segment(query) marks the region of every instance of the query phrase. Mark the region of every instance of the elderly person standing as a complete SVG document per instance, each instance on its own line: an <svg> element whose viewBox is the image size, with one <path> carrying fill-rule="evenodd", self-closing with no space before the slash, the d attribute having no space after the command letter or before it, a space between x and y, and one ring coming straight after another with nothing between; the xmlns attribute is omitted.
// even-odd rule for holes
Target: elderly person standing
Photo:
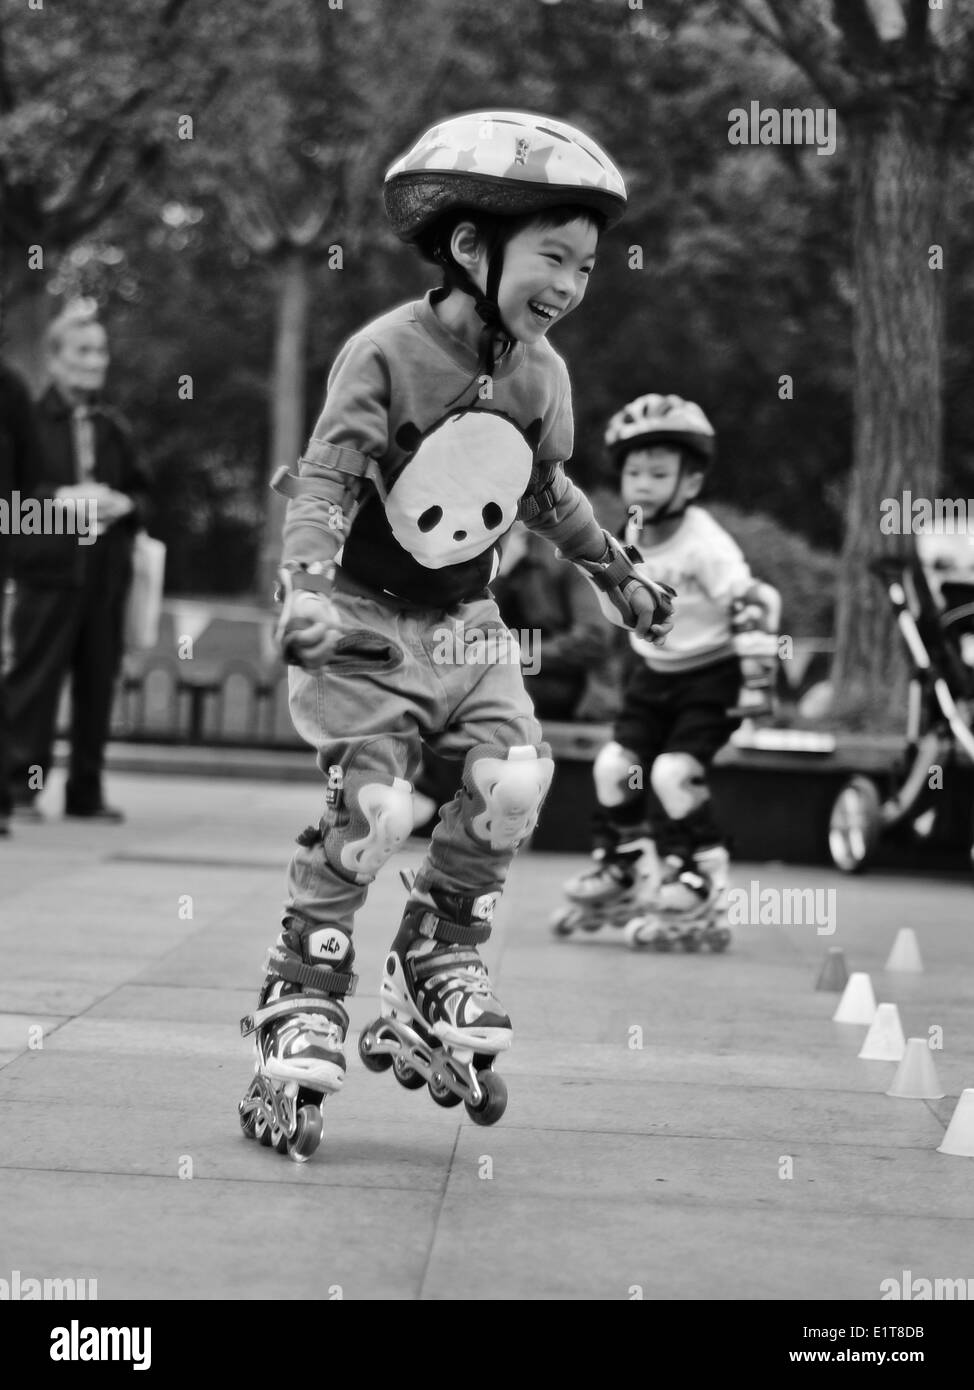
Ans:
<svg viewBox="0 0 974 1390"><path fill-rule="evenodd" d="M65 815L120 822L124 816L104 803L102 774L115 681L121 660L124 607L131 579L133 535L144 517L148 479L139 467L127 426L100 399L109 361L107 336L92 309L83 303L66 309L49 327L46 342L50 386L37 404L37 420L42 452L35 492L39 498L90 499L96 504L97 529L90 535L66 534L23 537L16 561L16 596L11 618L12 664L7 683L11 740L10 787L15 813L41 818L34 804L50 769L59 701L65 679L71 674L71 752L65 800Z"/></svg>

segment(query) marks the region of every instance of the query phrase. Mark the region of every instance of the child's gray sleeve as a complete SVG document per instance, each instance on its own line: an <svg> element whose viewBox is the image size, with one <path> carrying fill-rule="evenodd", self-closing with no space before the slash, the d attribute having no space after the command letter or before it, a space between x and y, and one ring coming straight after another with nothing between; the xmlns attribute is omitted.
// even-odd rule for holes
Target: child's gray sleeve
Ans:
<svg viewBox="0 0 974 1390"><path fill-rule="evenodd" d="M573 447L573 415L570 377L564 361L553 352L558 378L558 394L539 445L539 458L518 509L518 519L558 548L565 559L601 560L606 552L606 540L587 497L565 474L562 460L570 458Z"/></svg>
<svg viewBox="0 0 974 1390"><path fill-rule="evenodd" d="M284 524L282 563L331 561L340 547L356 506L369 485L367 479L377 477L376 461L387 453L390 387L388 367L380 348L368 338L358 336L343 347L329 375L325 403L298 468L298 479L315 479L315 489L292 490Z"/></svg>
<svg viewBox="0 0 974 1390"><path fill-rule="evenodd" d="M554 544L566 559L600 560L606 552L606 539L587 496L567 477L561 464L556 462L539 468L519 506L518 518L532 530Z"/></svg>

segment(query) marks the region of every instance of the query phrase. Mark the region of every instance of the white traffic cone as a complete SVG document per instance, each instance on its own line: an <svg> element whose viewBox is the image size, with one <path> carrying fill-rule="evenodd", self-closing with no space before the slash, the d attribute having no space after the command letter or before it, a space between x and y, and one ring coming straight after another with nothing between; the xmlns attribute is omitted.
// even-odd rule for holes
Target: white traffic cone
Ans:
<svg viewBox="0 0 974 1390"><path fill-rule="evenodd" d="M905 1041L897 1006L891 1003L880 1003L877 1008L876 1015L871 1025L858 1055L860 1059L898 1062L903 1058L905 1050Z"/></svg>
<svg viewBox="0 0 974 1390"><path fill-rule="evenodd" d="M926 1038L911 1038L907 1041L906 1049L887 1095L896 1098L923 1099L940 1099L944 1097Z"/></svg>
<svg viewBox="0 0 974 1390"><path fill-rule="evenodd" d="M904 928L899 929L885 966L885 970L918 973L923 972L923 965L916 936L912 928Z"/></svg>
<svg viewBox="0 0 974 1390"><path fill-rule="evenodd" d="M942 1143L936 1151L947 1154L958 1156L974 1157L974 1087L962 1091Z"/></svg>
<svg viewBox="0 0 974 1390"><path fill-rule="evenodd" d="M837 1008L833 1016L833 1021L841 1023L870 1025L876 1014L876 1002L870 978L866 972L853 972L850 976Z"/></svg>

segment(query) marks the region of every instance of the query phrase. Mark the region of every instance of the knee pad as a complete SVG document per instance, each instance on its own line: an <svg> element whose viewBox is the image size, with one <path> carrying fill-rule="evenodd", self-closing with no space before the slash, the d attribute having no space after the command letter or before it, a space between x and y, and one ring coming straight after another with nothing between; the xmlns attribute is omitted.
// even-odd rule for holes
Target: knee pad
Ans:
<svg viewBox="0 0 974 1390"><path fill-rule="evenodd" d="M615 741L605 744L598 752L593 767L593 776L597 800L602 807L611 808L622 805L634 798L635 790L629 786L629 780L634 770L640 766L638 757L631 751Z"/></svg>
<svg viewBox="0 0 974 1390"><path fill-rule="evenodd" d="M357 883L370 883L384 863L407 839L413 827L412 789L409 781L396 777L383 779L382 773L369 769L360 770L335 764L329 769L326 813L321 822L322 841L327 862L341 875Z"/></svg>
<svg viewBox="0 0 974 1390"><path fill-rule="evenodd" d="M709 791L705 779L705 770L695 757L685 752L661 753L654 762L651 773L651 785L665 812L671 819L681 820L690 815L709 799Z"/></svg>
<svg viewBox="0 0 974 1390"><path fill-rule="evenodd" d="M494 850L513 850L535 828L543 800L550 786L554 771L549 745L541 744L537 747L522 745L505 748L485 746L471 750L467 757L464 779L471 796L464 799L464 817L473 836Z"/></svg>

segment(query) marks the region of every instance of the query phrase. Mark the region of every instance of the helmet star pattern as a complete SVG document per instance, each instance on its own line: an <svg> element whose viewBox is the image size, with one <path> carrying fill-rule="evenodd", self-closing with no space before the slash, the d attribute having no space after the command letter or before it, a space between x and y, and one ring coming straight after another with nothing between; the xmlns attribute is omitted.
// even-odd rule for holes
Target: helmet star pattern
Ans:
<svg viewBox="0 0 974 1390"><path fill-rule="evenodd" d="M402 240L413 241L434 221L452 208L467 207L513 216L564 204L593 208L611 225L623 216L627 196L623 178L604 150L579 129L551 118L526 112L486 111L462 114L428 129L387 171L384 188L385 205L394 231Z"/></svg>

